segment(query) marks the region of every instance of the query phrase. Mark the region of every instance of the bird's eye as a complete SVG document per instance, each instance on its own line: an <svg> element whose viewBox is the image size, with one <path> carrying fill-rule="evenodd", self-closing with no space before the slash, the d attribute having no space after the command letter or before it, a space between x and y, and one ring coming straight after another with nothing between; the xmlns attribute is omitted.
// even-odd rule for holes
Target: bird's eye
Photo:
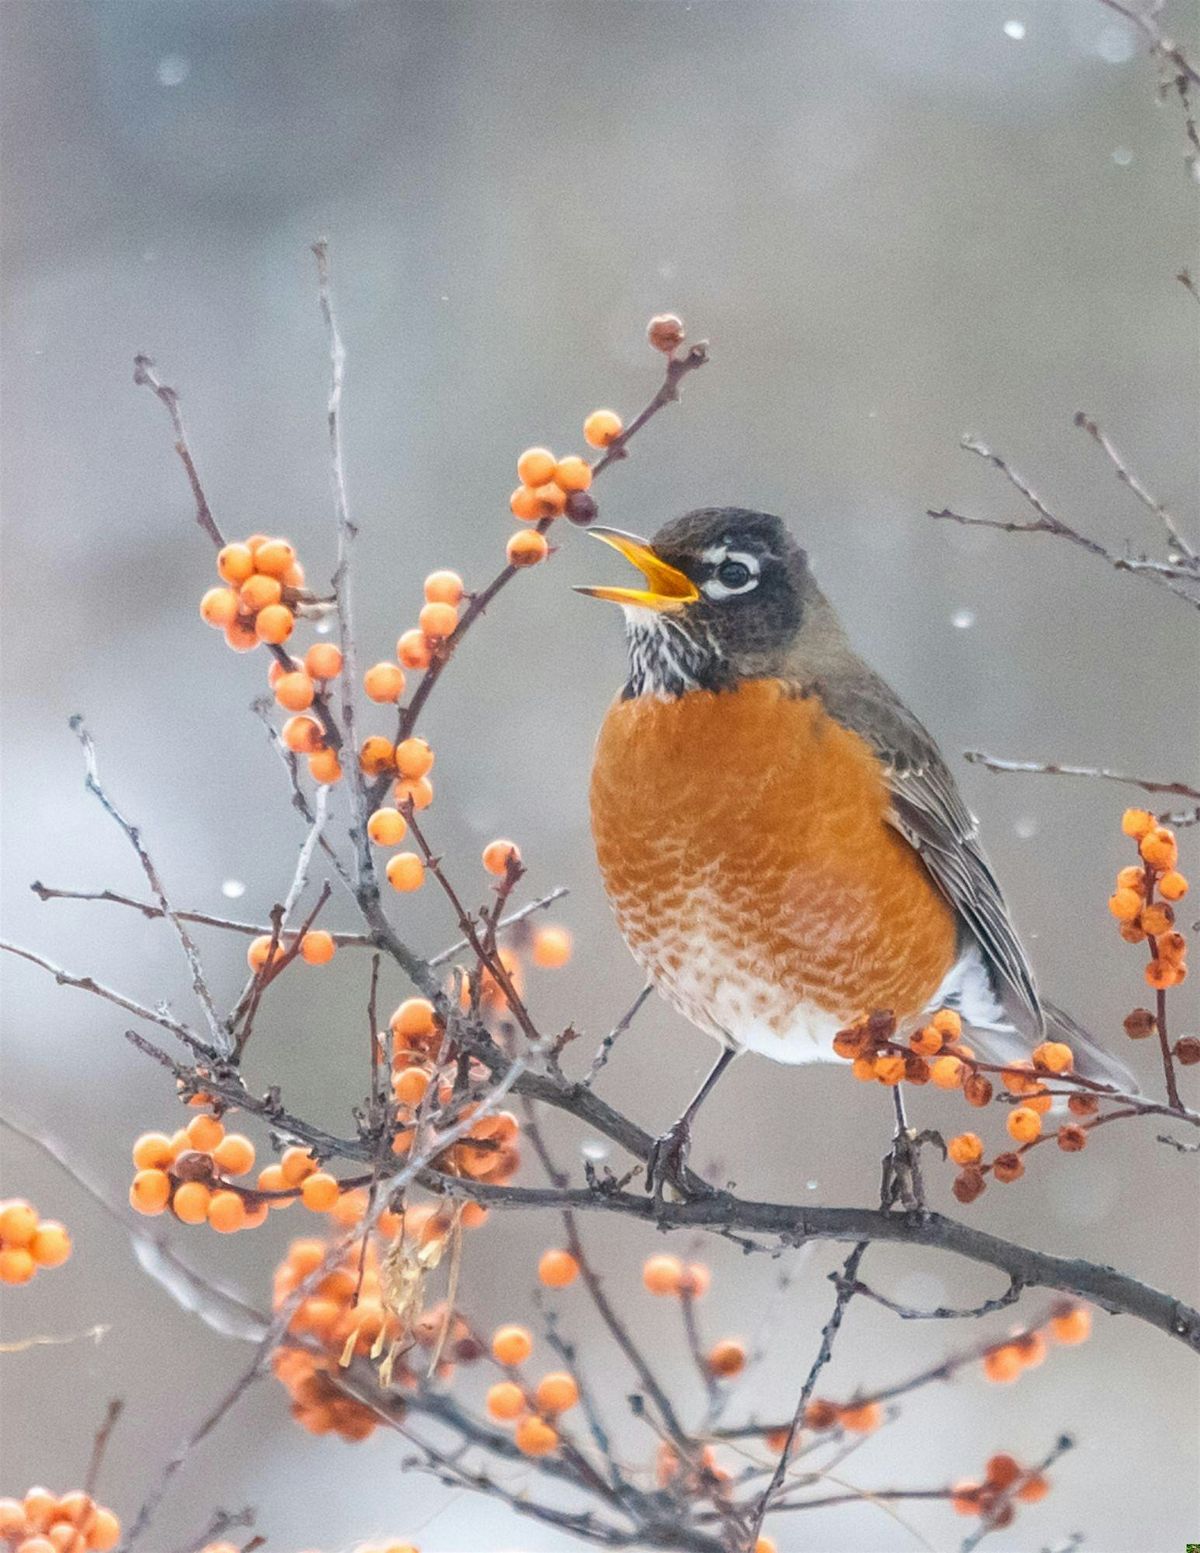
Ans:
<svg viewBox="0 0 1200 1553"><path fill-rule="evenodd" d="M751 578L752 574L748 566L741 562L733 560L726 560L717 569L715 575L724 588L735 593L743 590Z"/></svg>

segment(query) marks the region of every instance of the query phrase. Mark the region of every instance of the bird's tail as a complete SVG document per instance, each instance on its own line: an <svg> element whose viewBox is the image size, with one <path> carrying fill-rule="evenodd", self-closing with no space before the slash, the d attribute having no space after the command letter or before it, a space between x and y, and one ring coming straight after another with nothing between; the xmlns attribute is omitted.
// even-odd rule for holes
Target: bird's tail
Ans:
<svg viewBox="0 0 1200 1553"><path fill-rule="evenodd" d="M1131 1070L1064 1010L1042 999L1045 1028L1045 1039L1064 1042L1074 1054L1074 1070L1083 1078L1112 1086L1126 1094L1140 1094L1139 1085ZM975 1024L964 1011L970 1030L970 1040L983 1055L996 1062L1007 1063L1028 1059L1031 1048L1030 1037L1014 1025L1006 1023Z"/></svg>

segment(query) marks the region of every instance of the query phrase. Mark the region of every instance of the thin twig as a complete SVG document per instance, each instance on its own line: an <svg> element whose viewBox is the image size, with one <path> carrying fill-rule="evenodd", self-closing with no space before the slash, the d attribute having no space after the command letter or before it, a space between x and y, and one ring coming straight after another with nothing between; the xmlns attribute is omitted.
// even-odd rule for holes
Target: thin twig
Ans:
<svg viewBox="0 0 1200 1553"><path fill-rule="evenodd" d="M1076 765L1060 762L1038 762L1026 760L1000 758L979 750L967 750L963 757L967 762L980 765L991 771L1001 773L1041 774L1104 780L1125 785L1135 786L1148 793L1178 796L1200 800L1200 789L1178 781L1159 781L1103 768Z"/></svg>
<svg viewBox="0 0 1200 1553"><path fill-rule="evenodd" d="M1111 441L1094 418L1079 410L1074 417L1075 426L1085 431L1102 450L1112 465L1117 477L1162 524L1173 560L1197 561L1196 552L1180 532L1175 521L1163 504L1153 497L1129 467Z"/></svg>
<svg viewBox="0 0 1200 1553"><path fill-rule="evenodd" d="M175 389L163 383L156 375L153 362L147 355L139 354L134 358L134 383L149 387L164 405L170 417L175 436L175 450L185 469L196 505L196 520L218 549L224 547L226 541L214 518L203 489L187 438L182 418L179 395Z"/></svg>
<svg viewBox="0 0 1200 1553"><path fill-rule="evenodd" d="M81 716L77 714L69 718L69 725L81 744L85 761L85 785L126 836L135 853L162 912L175 930L191 972L192 985L205 1017L214 1051L228 1051L228 1038L220 1023L203 971L198 951L188 931L171 906L153 861L142 843L139 828L126 819L105 790L99 778L95 746Z"/></svg>
<svg viewBox="0 0 1200 1553"><path fill-rule="evenodd" d="M584 1089L590 1088L607 1063L616 1042L624 1032L628 1030L637 1014L654 990L653 982L647 982L639 992L630 1006L602 1041L593 1058L589 1069L582 1079L581 1084Z"/></svg>
<svg viewBox="0 0 1200 1553"><path fill-rule="evenodd" d="M98 1486L100 1473L109 1441L113 1431L125 1407L125 1401L118 1396L109 1401L104 1418L96 1432L87 1469L85 1473L82 1488L84 1493L94 1497Z"/></svg>

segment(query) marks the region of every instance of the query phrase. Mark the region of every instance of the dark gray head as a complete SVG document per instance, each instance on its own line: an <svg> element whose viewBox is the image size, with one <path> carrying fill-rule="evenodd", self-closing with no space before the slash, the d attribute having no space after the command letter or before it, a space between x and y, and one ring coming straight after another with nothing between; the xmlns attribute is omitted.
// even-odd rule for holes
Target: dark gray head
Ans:
<svg viewBox="0 0 1200 1553"><path fill-rule="evenodd" d="M622 604L626 613L630 652L630 678L626 694L678 695L689 689L727 689L742 679L782 674L805 624L816 611L827 616L828 609L809 571L806 556L779 517L743 508L702 508L662 526L649 543L615 531L593 528L591 532L621 552L645 575L647 589L592 587L580 591Z"/></svg>

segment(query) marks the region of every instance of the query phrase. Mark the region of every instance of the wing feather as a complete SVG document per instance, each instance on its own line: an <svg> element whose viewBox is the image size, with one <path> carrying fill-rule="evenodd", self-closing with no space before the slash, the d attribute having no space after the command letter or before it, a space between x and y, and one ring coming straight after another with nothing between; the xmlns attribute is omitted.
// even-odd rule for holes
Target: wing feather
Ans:
<svg viewBox="0 0 1200 1553"><path fill-rule="evenodd" d="M980 844L978 829L932 736L882 680L864 666L862 672L836 685L816 687L832 717L872 744L883 765L892 802L891 823L919 854L937 886L954 909L964 930L979 944L1004 1005L1018 1027L1040 1039L1044 1017L1034 975L1004 901L1002 892Z"/></svg>

